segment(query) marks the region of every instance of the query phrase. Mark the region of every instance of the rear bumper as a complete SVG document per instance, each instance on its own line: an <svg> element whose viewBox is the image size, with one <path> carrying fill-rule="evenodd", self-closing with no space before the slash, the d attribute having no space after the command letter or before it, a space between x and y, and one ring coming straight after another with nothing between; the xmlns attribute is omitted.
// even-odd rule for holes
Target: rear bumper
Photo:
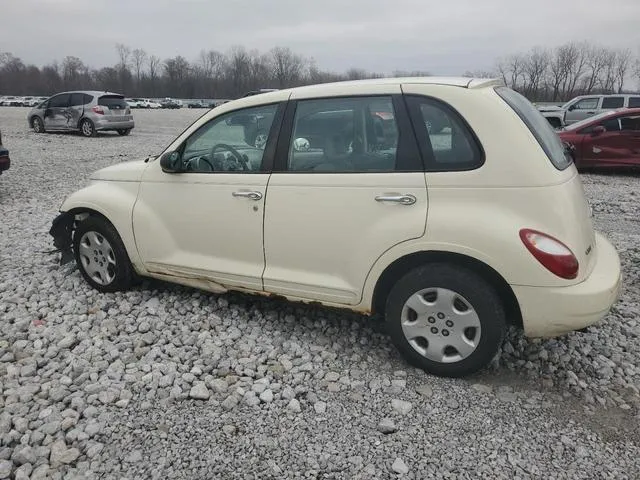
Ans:
<svg viewBox="0 0 640 480"><path fill-rule="evenodd" d="M531 337L553 337L584 328L601 320L608 312L619 296L622 278L619 256L612 244L600 234L596 232L596 248L597 260L592 273L582 282L573 286L548 288L544 287L516 286L512 287L521 309L525 334Z"/></svg>
<svg viewBox="0 0 640 480"><path fill-rule="evenodd" d="M133 118L126 120L114 121L110 121L107 117L95 121L94 123L96 130L109 130L126 129L130 129L134 128L134 122Z"/></svg>

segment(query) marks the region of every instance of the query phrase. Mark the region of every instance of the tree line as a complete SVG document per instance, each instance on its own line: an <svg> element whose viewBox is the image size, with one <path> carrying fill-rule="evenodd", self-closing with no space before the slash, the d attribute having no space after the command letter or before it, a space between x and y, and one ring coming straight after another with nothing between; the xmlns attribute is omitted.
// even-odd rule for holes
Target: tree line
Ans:
<svg viewBox="0 0 640 480"><path fill-rule="evenodd" d="M549 49L535 47L527 52L511 54L498 60L493 70L474 72L466 72L468 76L494 77L502 79L506 85L520 92L532 101L566 101L578 95L602 93L622 93L626 87L634 88L638 85L628 85L630 76L636 81L640 81L640 59L627 48L611 48L586 42L569 42L555 48Z"/></svg>
<svg viewBox="0 0 640 480"><path fill-rule="evenodd" d="M226 54L216 50L202 50L197 59L190 61L181 55L164 59L138 48L116 44L118 62L112 66L93 68L77 57L69 56L41 67L25 63L19 58L7 52L0 52L0 95L49 95L64 90L87 89L116 91L131 97L214 98L221 99L236 98L251 90L262 88L284 88L309 84L382 77L387 75L355 68L339 73L319 69L313 59L297 54L287 47L275 47L268 51L248 50L241 46L232 47ZM492 69L465 73L464 76L497 77L534 101L564 101L578 94L602 92L607 93L622 92L630 75L640 78L640 62L629 49L613 49L584 42L570 42L553 49L533 48L528 52L512 54L498 60ZM420 71L393 71L392 76L429 76L428 70Z"/></svg>

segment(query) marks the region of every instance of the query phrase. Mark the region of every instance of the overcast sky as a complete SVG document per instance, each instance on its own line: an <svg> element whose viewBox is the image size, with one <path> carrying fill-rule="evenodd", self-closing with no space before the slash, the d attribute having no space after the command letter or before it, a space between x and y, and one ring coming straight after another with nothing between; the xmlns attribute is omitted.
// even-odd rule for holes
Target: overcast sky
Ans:
<svg viewBox="0 0 640 480"><path fill-rule="evenodd" d="M491 67L498 56L528 49L533 46L554 46L570 40L586 40L614 47L631 47L635 53L640 45L640 0L348 0L0 0L0 51L9 51L27 63L42 65L69 55L77 56L92 67L111 65L117 62L115 43L120 42L135 48L141 48L164 59L180 54L194 61L201 49L214 49L224 52L235 44L264 51L276 45L289 46L296 52L315 59L319 68L341 71L353 66L384 73L400 70L426 70L436 74L460 74L467 70Z"/></svg>

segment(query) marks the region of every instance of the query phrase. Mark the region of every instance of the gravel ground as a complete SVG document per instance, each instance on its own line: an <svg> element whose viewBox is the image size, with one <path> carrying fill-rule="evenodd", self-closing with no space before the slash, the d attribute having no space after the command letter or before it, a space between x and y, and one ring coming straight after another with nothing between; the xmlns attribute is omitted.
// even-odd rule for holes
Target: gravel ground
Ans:
<svg viewBox="0 0 640 480"><path fill-rule="evenodd" d="M127 293L99 294L88 287L77 272L57 266L47 229L64 197L84 184L89 173L103 166L159 152L203 110L135 112L137 126L129 137L107 134L91 139L69 134L36 135L27 129L25 108L0 108L0 128L14 164L0 179L0 479L87 478L123 479L278 478L348 479L391 478L640 478L640 176L583 174L585 188L593 206L596 226L615 242L622 258L625 282L621 300L603 322L585 332L545 341L526 340L517 330L509 333L500 357L488 371L468 379L439 379L407 366L397 354L379 321L348 313L235 294L216 295L153 281Z"/></svg>

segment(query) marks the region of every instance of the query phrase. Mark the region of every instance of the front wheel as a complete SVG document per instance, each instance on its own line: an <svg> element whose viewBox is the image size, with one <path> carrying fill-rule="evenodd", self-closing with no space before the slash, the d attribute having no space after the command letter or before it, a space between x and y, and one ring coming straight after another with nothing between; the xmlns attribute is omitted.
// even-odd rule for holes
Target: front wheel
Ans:
<svg viewBox="0 0 640 480"><path fill-rule="evenodd" d="M45 129L44 130L44 125L42 119L39 117L34 117L32 121L32 127L35 133L44 133Z"/></svg>
<svg viewBox="0 0 640 480"><path fill-rule="evenodd" d="M134 282L135 276L132 266L122 240L114 227L106 220L100 217L90 216L79 224L74 233L73 241L74 253L78 267L83 277L92 287L101 292L111 292L128 289Z"/></svg>
<svg viewBox="0 0 640 480"><path fill-rule="evenodd" d="M432 374L448 377L460 377L469 375L487 366L493 359L502 343L506 329L505 315L502 302L493 287L477 274L465 268L441 263L417 267L398 280L389 294L386 305L386 319L393 342L403 356L412 364Z"/></svg>
<svg viewBox="0 0 640 480"><path fill-rule="evenodd" d="M83 119L80 125L80 130L82 134L86 137L92 137L96 136L96 130L94 125L92 121L88 119L84 118L86 119Z"/></svg>
<svg viewBox="0 0 640 480"><path fill-rule="evenodd" d="M130 134L131 130L130 127L129 129L118 129L117 132L120 136L126 136Z"/></svg>

